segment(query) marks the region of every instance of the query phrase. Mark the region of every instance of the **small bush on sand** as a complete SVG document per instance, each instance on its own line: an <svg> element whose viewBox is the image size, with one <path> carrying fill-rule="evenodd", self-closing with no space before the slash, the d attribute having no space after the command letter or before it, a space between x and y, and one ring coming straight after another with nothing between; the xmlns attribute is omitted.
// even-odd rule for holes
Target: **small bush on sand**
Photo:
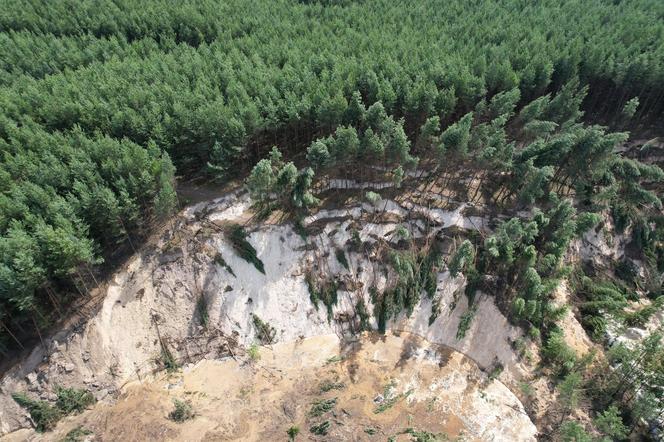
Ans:
<svg viewBox="0 0 664 442"><path fill-rule="evenodd" d="M256 362L256 361L260 360L260 352L259 347L258 345L254 343L247 350L247 354L252 362Z"/></svg>
<svg viewBox="0 0 664 442"><path fill-rule="evenodd" d="M299 434L300 430L298 426L292 426L287 430L287 434L291 442L295 441L295 437Z"/></svg>
<svg viewBox="0 0 664 442"><path fill-rule="evenodd" d="M182 401L178 399L174 399L174 409L170 412L168 417L175 422L180 423L193 418L195 414L192 407L190 403L186 401Z"/></svg>

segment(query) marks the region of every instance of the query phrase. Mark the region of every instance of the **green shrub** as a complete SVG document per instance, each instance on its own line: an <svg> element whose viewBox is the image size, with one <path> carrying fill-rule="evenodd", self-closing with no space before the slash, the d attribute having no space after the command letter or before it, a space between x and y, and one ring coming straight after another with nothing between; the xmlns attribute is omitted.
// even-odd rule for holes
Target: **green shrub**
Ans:
<svg viewBox="0 0 664 442"><path fill-rule="evenodd" d="M497 363L493 365L489 373L488 378L491 380L498 378L503 371L504 369L503 363L497 362Z"/></svg>
<svg viewBox="0 0 664 442"><path fill-rule="evenodd" d="M81 389L57 387L56 385L55 390L57 397L55 406L50 405L48 402L29 398L25 393L16 393L12 394L12 398L21 406L29 412L38 432L42 432L52 430L60 419L69 414L81 412L96 402L94 396L88 391Z"/></svg>
<svg viewBox="0 0 664 442"><path fill-rule="evenodd" d="M321 281L317 281L312 271L308 271L305 276L305 280L310 294L310 299L316 309L318 309L318 302L321 300L327 309L328 320L332 320L333 310L333 306L336 305L338 298L337 292L338 288L336 281L332 279L325 279Z"/></svg>
<svg viewBox="0 0 664 442"><path fill-rule="evenodd" d="M384 412L390 409L401 399L402 395L396 395L394 396L389 398L383 399L385 400L373 409L374 414L379 414Z"/></svg>
<svg viewBox="0 0 664 442"><path fill-rule="evenodd" d="M15 393L11 396L17 403L29 412L38 432L42 432L52 430L63 416L63 412L59 408L55 407L44 401L31 399L25 393Z"/></svg>
<svg viewBox="0 0 664 442"><path fill-rule="evenodd" d="M627 259L622 259L616 264L614 269L615 275L623 281L633 286L635 282L638 275L638 268L631 260Z"/></svg>
<svg viewBox="0 0 664 442"><path fill-rule="evenodd" d="M205 328L207 328L209 323L209 317L207 301L204 294L201 294L198 299L196 305L196 311L200 320L200 324Z"/></svg>
<svg viewBox="0 0 664 442"><path fill-rule="evenodd" d="M456 335L456 339L460 340L464 338L472 323L472 321L477 310L477 306L473 305L461 316Z"/></svg>
<svg viewBox="0 0 664 442"><path fill-rule="evenodd" d="M345 253L343 249L337 248L335 251L335 255L338 262L347 270L349 270L349 264Z"/></svg>
<svg viewBox="0 0 664 442"><path fill-rule="evenodd" d="M625 324L631 327L643 327L649 320L654 314L661 310L664 305L664 296L661 296L656 299L651 304L644 307L634 312L628 313L625 317Z"/></svg>
<svg viewBox="0 0 664 442"><path fill-rule="evenodd" d="M577 422L568 420L562 424L559 430L559 437L562 442L592 442L592 438L586 431L582 425Z"/></svg>
<svg viewBox="0 0 664 442"><path fill-rule="evenodd" d="M530 383L526 382L520 382L519 384L519 388L520 390L526 397L531 398L535 395L535 390Z"/></svg>
<svg viewBox="0 0 664 442"><path fill-rule="evenodd" d="M166 343L162 340L160 340L161 352L160 357L158 361L162 363L164 368L169 372L174 372L178 370L180 366L176 359L168 347Z"/></svg>
<svg viewBox="0 0 664 442"><path fill-rule="evenodd" d="M56 406L66 414L79 413L83 411L91 405L93 405L96 401L93 395L89 391L81 389L56 387L56 396L57 394Z"/></svg>
<svg viewBox="0 0 664 442"><path fill-rule="evenodd" d="M254 343L253 344L249 346L247 350L247 354L252 362L256 362L256 361L260 360L260 350L258 345Z"/></svg>
<svg viewBox="0 0 664 442"><path fill-rule="evenodd" d="M365 302L363 298L359 298L355 306L355 311L360 321L360 331L368 331L372 329L369 322L369 314Z"/></svg>
<svg viewBox="0 0 664 442"><path fill-rule="evenodd" d="M225 260L221 254L222 253L217 253L214 258L214 262L226 270L234 277L236 277L236 276L233 270L230 266Z"/></svg>
<svg viewBox="0 0 664 442"><path fill-rule="evenodd" d="M321 416L334 408L337 403L337 398L335 398L318 400L313 403L309 412L309 417L317 417Z"/></svg>
<svg viewBox="0 0 664 442"><path fill-rule="evenodd" d="M554 328L550 333L547 339L541 350L541 354L544 362L549 364L560 373L565 373L572 370L577 361L577 356L575 351L565 343L563 331L558 328Z"/></svg>
<svg viewBox="0 0 664 442"><path fill-rule="evenodd" d="M329 421L324 421L320 423L313 425L310 427L310 431L312 434L319 435L326 435L330 429L331 425Z"/></svg>
<svg viewBox="0 0 664 442"><path fill-rule="evenodd" d="M590 212L584 212L577 215L576 223L576 231L577 235L582 236L586 232L597 225L601 221L601 217L599 214Z"/></svg>
<svg viewBox="0 0 664 442"><path fill-rule="evenodd" d="M438 266L440 265L440 251L435 243L429 247L400 251L390 250L389 255L390 264L394 272L394 279L389 286L382 293L378 292L375 286L370 286L369 291L374 307L373 313L377 320L379 333L384 333L389 320L404 311L408 315L412 314L414 308L421 299L422 291L426 294L429 299L433 299L436 293L437 285Z"/></svg>
<svg viewBox="0 0 664 442"><path fill-rule="evenodd" d="M468 266L472 266L475 258L475 249L472 243L468 240L464 240L450 260L448 264L448 269L451 276L456 277L459 273L463 273Z"/></svg>
<svg viewBox="0 0 664 442"><path fill-rule="evenodd" d="M381 198L380 194L377 193L372 191L369 191L365 193L365 197L368 202L374 206L376 206L378 202L380 202L382 198Z"/></svg>
<svg viewBox="0 0 664 442"><path fill-rule="evenodd" d="M296 436L299 434L300 430L298 426L292 426L287 430L287 434L289 438L289 441L293 442L294 441Z"/></svg>
<svg viewBox="0 0 664 442"><path fill-rule="evenodd" d="M621 417L619 409L615 406L610 406L604 411L598 414L597 418L594 421L595 427L603 434L615 440L620 440L626 438L629 434L629 429L625 426Z"/></svg>
<svg viewBox="0 0 664 442"><path fill-rule="evenodd" d="M189 401L182 401L178 399L173 400L174 405L174 409L169 413L168 417L175 422L180 423L193 418L195 414L191 405Z"/></svg>

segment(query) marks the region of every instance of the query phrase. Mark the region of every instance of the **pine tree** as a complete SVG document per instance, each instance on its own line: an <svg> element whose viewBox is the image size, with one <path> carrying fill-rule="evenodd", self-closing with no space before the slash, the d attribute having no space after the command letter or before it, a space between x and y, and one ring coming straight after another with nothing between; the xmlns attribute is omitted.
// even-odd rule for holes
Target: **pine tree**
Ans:
<svg viewBox="0 0 664 442"><path fill-rule="evenodd" d="M623 439L629 435L629 429L625 426L621 417L619 409L613 404L597 416L594 421L595 427L605 436L614 440L618 440Z"/></svg>
<svg viewBox="0 0 664 442"><path fill-rule="evenodd" d="M175 169L167 153L163 153L159 167L159 172L158 185L159 189L154 201L154 206L157 217L163 219L167 216L170 215L177 206L177 195L174 186L175 177L174 179Z"/></svg>
<svg viewBox="0 0 664 442"><path fill-rule="evenodd" d="M254 167L246 181L251 197L260 203L266 202L271 192L276 181L271 162L269 159L262 159Z"/></svg>
<svg viewBox="0 0 664 442"><path fill-rule="evenodd" d="M359 91L354 91L349 102L348 107L346 111L346 123L355 126L362 126L365 120L367 111L362 100L361 95Z"/></svg>
<svg viewBox="0 0 664 442"><path fill-rule="evenodd" d="M439 151L447 152L451 152L462 157L467 153L470 136L470 128L472 123L473 113L468 113L457 122L448 127L441 135L440 139L441 143L438 149Z"/></svg>
<svg viewBox="0 0 664 442"><path fill-rule="evenodd" d="M624 118L629 119L633 118L636 113L637 109L638 108L640 103L638 97L634 97L626 102L622 110L622 114Z"/></svg>
<svg viewBox="0 0 664 442"><path fill-rule="evenodd" d="M430 149L436 142L437 136L440 130L440 118L436 116L427 119L424 123L420 128L417 140L415 144L418 149L422 150L426 149Z"/></svg>
<svg viewBox="0 0 664 442"><path fill-rule="evenodd" d="M316 140L311 144L307 150L307 159L309 163L316 170L324 169L331 164L331 156L328 150L327 146L324 142L320 140Z"/></svg>
<svg viewBox="0 0 664 442"><path fill-rule="evenodd" d="M356 157L359 151L360 142L355 128L351 127L338 127L335 132L332 145L333 145L332 156L338 164L346 164L352 162Z"/></svg>

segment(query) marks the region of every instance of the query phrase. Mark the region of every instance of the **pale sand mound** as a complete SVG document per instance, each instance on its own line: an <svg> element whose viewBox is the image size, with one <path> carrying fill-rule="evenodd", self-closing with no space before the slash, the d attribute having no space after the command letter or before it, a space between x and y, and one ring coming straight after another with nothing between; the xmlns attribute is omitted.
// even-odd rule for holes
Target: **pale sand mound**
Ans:
<svg viewBox="0 0 664 442"><path fill-rule="evenodd" d="M68 418L53 432L45 435L33 435L34 440L59 440L79 425L94 432L95 440L143 441L148 440L227 440L260 441L287 440L286 430L293 425L300 426L299 440L384 440L393 435L397 440L411 440L409 435L403 433L407 428L455 437L463 435L465 440L498 441L534 440L537 431L515 396L498 380L489 380L476 364L458 352L429 343L414 335L404 333L399 336L367 336L341 350L339 339L334 335L319 336L292 343L277 344L272 349L260 348L260 361L252 363L246 355L219 361L204 360L178 373L148 382L129 384L115 405L101 404L81 415ZM167 420L173 397L191 401L196 417L180 425ZM318 417L309 416L312 403L317 400L337 397L334 409ZM328 420L331 425L327 436L314 436L309 431L310 426ZM321 392L321 382L341 384L327 392ZM385 410L377 413L382 403Z"/></svg>

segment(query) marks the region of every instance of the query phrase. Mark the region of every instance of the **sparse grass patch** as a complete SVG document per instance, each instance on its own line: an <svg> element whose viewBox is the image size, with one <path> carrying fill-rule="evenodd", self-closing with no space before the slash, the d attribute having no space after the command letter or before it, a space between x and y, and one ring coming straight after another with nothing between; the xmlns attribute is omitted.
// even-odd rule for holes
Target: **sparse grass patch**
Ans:
<svg viewBox="0 0 664 442"><path fill-rule="evenodd" d="M411 435L412 439L410 440L413 442L442 442L450 440L447 435L442 433L438 433L438 434L425 431L418 431L412 428L408 428L402 433Z"/></svg>
<svg viewBox="0 0 664 442"><path fill-rule="evenodd" d="M325 365L335 364L344 360L344 357L340 355L336 355L331 357L326 360Z"/></svg>
<svg viewBox="0 0 664 442"><path fill-rule="evenodd" d="M254 390L253 386L243 386L240 390L238 395L237 396L239 399L244 400L248 398L250 394L251 394L255 391Z"/></svg>
<svg viewBox="0 0 664 442"><path fill-rule="evenodd" d="M430 413L431 412L434 410L434 404L436 403L437 399L437 397L434 397L427 401L427 406L426 411Z"/></svg>
<svg viewBox="0 0 664 442"><path fill-rule="evenodd" d="M86 436L93 434L93 432L81 426L78 426L67 433L61 442L82 442Z"/></svg>
<svg viewBox="0 0 664 442"><path fill-rule="evenodd" d="M120 372L119 363L116 361L111 364L108 369L108 373L111 377L116 378L119 376Z"/></svg>
<svg viewBox="0 0 664 442"><path fill-rule="evenodd" d="M174 405L174 409L168 415L169 419L175 422L180 423L192 419L195 415L192 407L190 402L186 401L182 401L178 399L173 400Z"/></svg>

